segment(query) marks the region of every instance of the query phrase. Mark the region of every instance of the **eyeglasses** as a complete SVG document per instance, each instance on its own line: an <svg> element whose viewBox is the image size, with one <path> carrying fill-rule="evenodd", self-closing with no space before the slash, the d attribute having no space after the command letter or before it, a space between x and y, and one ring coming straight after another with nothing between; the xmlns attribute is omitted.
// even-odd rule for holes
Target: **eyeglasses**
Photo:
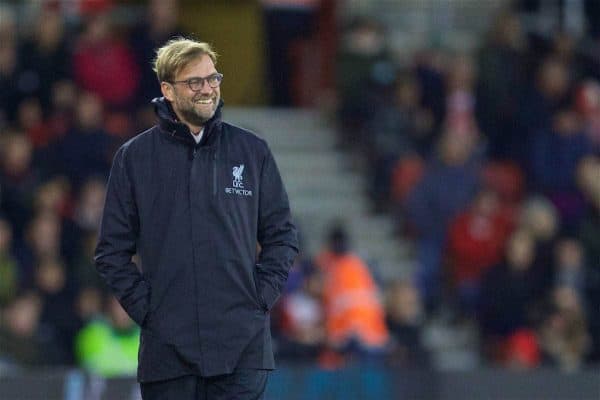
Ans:
<svg viewBox="0 0 600 400"><path fill-rule="evenodd" d="M195 77L185 80L168 82L174 84L179 84L183 83L187 84L192 91L200 91L204 86L205 82L207 82L209 86L213 89L219 87L221 83L223 78L223 74L219 73L215 73L206 77Z"/></svg>

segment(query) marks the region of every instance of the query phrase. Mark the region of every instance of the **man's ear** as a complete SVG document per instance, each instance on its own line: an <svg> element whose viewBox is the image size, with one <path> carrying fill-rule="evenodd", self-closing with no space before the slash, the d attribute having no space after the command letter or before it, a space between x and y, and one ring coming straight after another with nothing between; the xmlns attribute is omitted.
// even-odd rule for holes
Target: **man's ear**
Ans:
<svg viewBox="0 0 600 400"><path fill-rule="evenodd" d="M161 82L160 86L161 90L162 93L165 98L170 101L173 101L174 97L174 90L172 85L167 82Z"/></svg>

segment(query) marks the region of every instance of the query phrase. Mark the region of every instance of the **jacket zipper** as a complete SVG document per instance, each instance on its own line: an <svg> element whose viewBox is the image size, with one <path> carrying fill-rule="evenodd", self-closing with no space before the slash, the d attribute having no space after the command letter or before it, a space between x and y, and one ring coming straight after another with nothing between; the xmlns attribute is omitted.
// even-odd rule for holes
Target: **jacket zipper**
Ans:
<svg viewBox="0 0 600 400"><path fill-rule="evenodd" d="M214 154L213 152L213 197L216 197L217 193L217 157L216 150Z"/></svg>

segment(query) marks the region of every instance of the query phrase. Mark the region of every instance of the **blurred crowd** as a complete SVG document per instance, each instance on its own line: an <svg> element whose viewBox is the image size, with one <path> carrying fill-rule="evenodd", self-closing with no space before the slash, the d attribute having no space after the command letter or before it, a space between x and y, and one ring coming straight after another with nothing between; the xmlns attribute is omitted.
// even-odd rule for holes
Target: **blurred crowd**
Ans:
<svg viewBox="0 0 600 400"><path fill-rule="evenodd" d="M288 285L271 318L278 360L337 368L356 361L417 369L434 366L424 332L430 318L446 313L452 323L474 325L479 337L477 348L483 363L527 368L550 364L570 371L600 358L600 69L597 38L582 43L560 32L548 38L525 35L516 14L503 12L476 53L458 53L435 48L422 49L401 59L389 51L386 30L375 19L357 18L340 33L335 75L341 145L366 159L374 209L397 219L399 239L414 242L416 271L413 280L380 283L363 260L354 253L342 223L333 225L319 254L299 257L290 273ZM135 372L139 330L100 283L92 260L112 155L121 143L155 122L148 100L160 93L150 65L155 47L182 33L174 0L150 0L142 20L132 25L114 18L108 1L61 2L40 0L17 16L16 8L0 6L0 356L0 369L47 365L77 365L106 376ZM290 102L290 93L281 93L280 105Z"/></svg>
<svg viewBox="0 0 600 400"><path fill-rule="evenodd" d="M388 213L396 219L399 238L414 243L415 273L412 281L427 316L441 315L458 325L471 325L476 334L481 359L496 365L527 367L552 364L569 370L600 359L600 41L597 18L589 18L589 34L579 38L559 31L544 35L524 29L519 13L508 9L498 14L486 37L474 51L454 51L438 47L419 49L410 54L394 54L387 28L374 19L360 17L350 23L342 34L337 62L338 111L340 144L364 160L371 179L369 191L375 212Z"/></svg>
<svg viewBox="0 0 600 400"><path fill-rule="evenodd" d="M105 289L95 272L93 255L104 200L106 183L113 155L118 146L134 134L154 124L154 113L148 101L160 93L158 83L150 66L154 50L170 38L184 33L178 25L176 1L154 0L147 3L144 16L132 25L123 24L115 16L111 1L83 1L79 2L37 1L18 7L0 6L0 227L0 367L47 365L81 365L95 372L110 375L135 372L140 331Z"/></svg>

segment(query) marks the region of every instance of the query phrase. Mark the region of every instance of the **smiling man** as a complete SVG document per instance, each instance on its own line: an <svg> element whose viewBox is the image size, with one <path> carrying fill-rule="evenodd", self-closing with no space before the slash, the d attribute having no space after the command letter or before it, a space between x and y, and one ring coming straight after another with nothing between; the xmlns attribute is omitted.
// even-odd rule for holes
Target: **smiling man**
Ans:
<svg viewBox="0 0 600 400"><path fill-rule="evenodd" d="M163 97L152 100L160 123L125 143L116 154L110 176L99 240L95 257L97 269L128 314L142 327L138 374L143 400L262 399L269 371L274 368L269 314L287 278L288 271L298 250L296 230L291 221L287 195L275 162L266 142L250 132L221 121L220 85L224 77L216 69L217 56L208 44L181 38L170 41L157 51L154 69L160 82ZM138 252L141 265L134 264L132 256ZM257 254L257 242L262 250Z"/></svg>
<svg viewBox="0 0 600 400"><path fill-rule="evenodd" d="M188 40L177 40L159 50L157 56L154 69L158 76L164 98L170 102L178 119L188 125L192 134L196 136L201 132L201 128L213 117L219 105L220 99L220 85L223 75L216 71L216 55L207 44L192 42ZM192 53L193 59L185 50L191 51L195 49L201 53L196 54Z"/></svg>

